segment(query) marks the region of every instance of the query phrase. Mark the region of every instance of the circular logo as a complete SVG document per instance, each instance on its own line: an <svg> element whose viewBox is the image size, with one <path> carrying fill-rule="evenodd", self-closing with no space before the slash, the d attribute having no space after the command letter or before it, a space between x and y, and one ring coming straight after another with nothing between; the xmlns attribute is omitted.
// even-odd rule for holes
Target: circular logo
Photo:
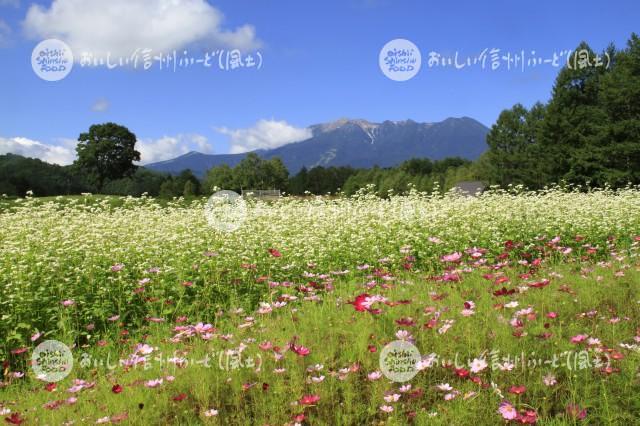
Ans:
<svg viewBox="0 0 640 426"><path fill-rule="evenodd" d="M403 39L394 39L385 44L379 55L379 65L383 73L390 79L396 81L405 81L414 77L419 71L421 67L421 54L417 46L409 40Z"/></svg>
<svg viewBox="0 0 640 426"><path fill-rule="evenodd" d="M412 379L418 372L418 364L421 360L421 355L417 347L408 341L396 340L386 345L381 351L379 361L380 369L387 378L395 382L405 382Z"/></svg>
<svg viewBox="0 0 640 426"><path fill-rule="evenodd" d="M57 382L62 380L69 375L73 367L73 359L72 354L68 346L61 342L56 340L47 340L38 345L35 349L32 355L32 369L38 379L49 382Z"/></svg>
<svg viewBox="0 0 640 426"><path fill-rule="evenodd" d="M210 197L205 207L205 216L209 225L223 232L231 232L237 230L246 219L247 213L247 208L246 203L242 197L234 191L224 190L217 192Z"/></svg>
<svg viewBox="0 0 640 426"><path fill-rule="evenodd" d="M71 49L65 42L55 39L48 39L39 43L32 51L31 62L34 72L42 79L48 81L57 81L63 79L70 73L73 66L73 54Z"/></svg>

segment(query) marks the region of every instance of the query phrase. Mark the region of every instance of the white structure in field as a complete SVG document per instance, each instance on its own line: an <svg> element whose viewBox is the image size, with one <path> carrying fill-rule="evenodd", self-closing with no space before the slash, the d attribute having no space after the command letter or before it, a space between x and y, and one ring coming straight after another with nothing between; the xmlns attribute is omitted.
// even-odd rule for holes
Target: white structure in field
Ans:
<svg viewBox="0 0 640 426"><path fill-rule="evenodd" d="M242 198L249 198L268 199L266 200L272 199L276 199L281 197L281 191L276 189L267 190L261 189L252 189L246 190L242 189Z"/></svg>
<svg viewBox="0 0 640 426"><path fill-rule="evenodd" d="M470 196L476 196L481 194L485 190L485 186L482 182L478 181L464 181L457 183L454 187L454 189L460 192L465 195Z"/></svg>

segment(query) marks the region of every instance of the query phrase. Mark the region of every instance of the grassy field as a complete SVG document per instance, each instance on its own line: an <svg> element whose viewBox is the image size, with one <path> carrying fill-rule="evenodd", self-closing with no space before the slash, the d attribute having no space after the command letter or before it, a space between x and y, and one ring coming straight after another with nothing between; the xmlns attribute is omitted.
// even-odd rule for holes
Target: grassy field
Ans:
<svg viewBox="0 0 640 426"><path fill-rule="evenodd" d="M9 201L0 216L1 356L5 360L0 393L0 411L7 422L35 424L90 423L162 424L454 424L626 425L640 423L640 288L640 191L630 190L582 193L551 190L537 193L491 192L477 198L420 194L382 199L366 194L350 199L286 199L277 203L250 203L245 221L236 232L224 233L209 226L203 213L204 201L158 203L150 199L91 198ZM51 338L71 346L75 365L69 377L55 384L39 380L28 364L35 346ZM400 340L413 343L421 354L416 376L403 384L381 374L380 357L387 343Z"/></svg>

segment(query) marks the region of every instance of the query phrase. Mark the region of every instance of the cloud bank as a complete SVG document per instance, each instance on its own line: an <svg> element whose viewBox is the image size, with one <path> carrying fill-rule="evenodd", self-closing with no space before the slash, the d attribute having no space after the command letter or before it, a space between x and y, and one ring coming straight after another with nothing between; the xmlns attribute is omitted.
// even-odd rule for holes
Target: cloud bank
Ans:
<svg viewBox="0 0 640 426"><path fill-rule="evenodd" d="M37 141L23 137L6 138L0 137L0 154L5 154L10 153L20 155L26 157L39 159L46 162L61 165L66 165L71 164L74 160L76 155L75 150L75 141L63 141L62 145L50 145Z"/></svg>
<svg viewBox="0 0 640 426"><path fill-rule="evenodd" d="M255 125L249 128L241 129L231 129L224 127L215 129L220 133L226 135L230 138L230 153L240 153L260 149L268 149L275 148L290 143L304 140L310 138L312 134L311 130L307 128L297 128L289 124L285 121L267 120L262 119L258 121Z"/></svg>
<svg viewBox="0 0 640 426"><path fill-rule="evenodd" d="M145 164L172 159L192 151L197 151L203 153L213 153L213 148L206 137L198 134L180 134L176 136L166 136L156 139L137 139L136 148L141 154L141 163Z"/></svg>
<svg viewBox="0 0 640 426"><path fill-rule="evenodd" d="M244 25L232 30L222 28L223 14L204 0L54 0L49 8L36 4L30 6L23 22L23 28L27 36L34 39L58 38L69 44L73 50L75 60L79 60L82 52L90 52L96 57L105 57L110 52L112 58L129 57L135 50L148 48L155 52L169 53L196 43L209 48L237 48L244 51L257 48L262 43L256 38L255 29L252 25Z"/></svg>
<svg viewBox="0 0 640 426"><path fill-rule="evenodd" d="M197 134L180 134L175 136L164 136L158 139L142 138L137 140L136 148L141 154L141 165L174 158L192 151L198 151L204 153L212 153L213 149L207 138ZM0 155L10 153L38 159L50 163L61 165L70 165L76 158L75 148L78 141L71 139L58 139L56 144L49 144L23 137L16 137L8 138L0 137Z"/></svg>

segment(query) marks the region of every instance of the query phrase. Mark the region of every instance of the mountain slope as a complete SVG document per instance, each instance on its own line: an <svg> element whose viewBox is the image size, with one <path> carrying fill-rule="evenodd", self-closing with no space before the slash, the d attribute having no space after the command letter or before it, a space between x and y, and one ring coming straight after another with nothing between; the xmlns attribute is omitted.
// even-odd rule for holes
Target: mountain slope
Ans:
<svg viewBox="0 0 640 426"><path fill-rule="evenodd" d="M395 122L372 123L365 120L353 120L343 119L310 127L313 136L306 140L289 144L274 149L254 151L263 158L280 157L291 173L297 173L302 167L333 166L371 167L375 165L382 167L391 167L413 157L425 157L435 160L456 156L471 159L477 158L486 148L485 138L489 129L475 120L467 117L449 118L439 123L420 123L410 120ZM189 167L196 175L203 176L209 168L222 164L235 165L247 154L206 155L194 151L174 159L147 165L147 168L176 174Z"/></svg>

